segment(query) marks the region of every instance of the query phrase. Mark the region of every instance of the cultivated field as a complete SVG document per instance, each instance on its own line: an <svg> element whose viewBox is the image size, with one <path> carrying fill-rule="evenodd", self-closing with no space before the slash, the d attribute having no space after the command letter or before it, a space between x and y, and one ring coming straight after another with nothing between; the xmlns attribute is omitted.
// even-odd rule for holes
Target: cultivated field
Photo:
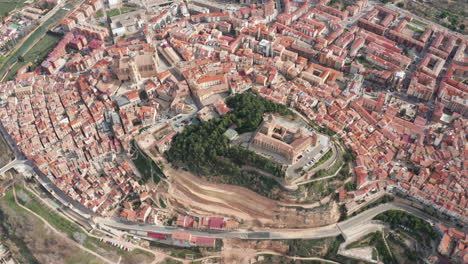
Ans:
<svg viewBox="0 0 468 264"><path fill-rule="evenodd" d="M23 6L24 2L26 2L26 0L0 0L0 17L4 17L5 16L11 11L22 6Z"/></svg>
<svg viewBox="0 0 468 264"><path fill-rule="evenodd" d="M23 57L22 61L20 60L12 67L7 76L5 80L11 80L15 78L18 70L29 62L33 63L32 64L31 69L34 70L36 66L40 65L40 64L48 55L52 51L56 45L60 40L61 37L46 33L44 37L35 44Z"/></svg>

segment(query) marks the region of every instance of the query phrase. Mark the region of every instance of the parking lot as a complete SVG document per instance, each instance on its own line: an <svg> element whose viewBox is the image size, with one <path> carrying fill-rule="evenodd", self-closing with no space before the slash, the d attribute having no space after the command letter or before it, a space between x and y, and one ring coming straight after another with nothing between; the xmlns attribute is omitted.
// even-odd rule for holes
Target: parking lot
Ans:
<svg viewBox="0 0 468 264"><path fill-rule="evenodd" d="M319 142L314 146L312 146L307 149L306 150L302 155L299 160L288 168L286 172L286 175L291 177L296 178L301 176L299 172L299 171L303 169L304 170L310 169L323 155L327 153L330 148L329 144L325 145L324 145Z"/></svg>

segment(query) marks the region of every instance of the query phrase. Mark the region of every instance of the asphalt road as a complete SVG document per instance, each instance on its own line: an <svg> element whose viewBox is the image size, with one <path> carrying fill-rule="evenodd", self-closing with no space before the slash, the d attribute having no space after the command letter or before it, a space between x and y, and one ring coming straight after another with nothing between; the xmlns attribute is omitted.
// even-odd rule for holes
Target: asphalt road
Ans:
<svg viewBox="0 0 468 264"><path fill-rule="evenodd" d="M267 229L255 231L222 231L218 232L212 231L202 231L192 230L175 227L159 226L144 224L121 223L111 219L98 218L94 220L99 224L124 231L154 232L156 233L171 234L175 232L188 232L193 235L217 238L221 239L228 238L253 239L317 239L336 236L349 231L371 220L379 214L389 210L402 210L412 214L425 220L429 220L435 224L440 223L440 220L430 216L414 208L404 204L396 203L388 203L377 206L337 224L333 224L326 226L314 228L294 229Z"/></svg>
<svg viewBox="0 0 468 264"><path fill-rule="evenodd" d="M24 160L17 160L15 159L1 168L0 169L0 175L4 174L6 172L12 168L17 167L15 166L25 165L26 163L26 161Z"/></svg>
<svg viewBox="0 0 468 264"><path fill-rule="evenodd" d="M3 136L8 145L13 152L15 156L15 160L7 165L0 169L1 174L7 170L14 166L23 166L28 167L38 175L38 180L42 186L55 196L56 199L66 206L70 207L70 208L84 217L88 218L94 214L89 208L87 208L80 203L71 198L67 195L54 184L32 161L28 160L18 147L15 141L11 137L6 130L2 123L0 121L0 132Z"/></svg>

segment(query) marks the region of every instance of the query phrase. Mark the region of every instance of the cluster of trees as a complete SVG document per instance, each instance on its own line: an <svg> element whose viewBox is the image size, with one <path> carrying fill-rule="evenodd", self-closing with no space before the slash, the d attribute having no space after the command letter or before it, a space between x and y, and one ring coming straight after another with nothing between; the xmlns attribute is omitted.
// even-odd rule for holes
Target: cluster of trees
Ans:
<svg viewBox="0 0 468 264"><path fill-rule="evenodd" d="M228 98L227 103L229 107L234 110L230 114L233 118L234 123L237 127L237 131L240 133L246 132L253 131L258 127L263 120L263 115L266 113L277 113L284 116L294 116L295 114L289 109L285 105L277 104L260 96L256 94L248 93L244 93L242 94L238 94L232 97Z"/></svg>
<svg viewBox="0 0 468 264"><path fill-rule="evenodd" d="M343 157L346 163L347 162L351 162L349 161L354 162L356 160L356 156L353 151L352 149L348 148L346 148L346 150L344 154L343 153Z"/></svg>
<svg viewBox="0 0 468 264"><path fill-rule="evenodd" d="M282 171L280 166L270 160L260 156L253 152L241 147L230 146L228 138L222 134L229 128L234 127L239 133L250 132L256 130L262 121L265 113L278 113L282 115L295 115L286 106L282 105L276 104L256 94L250 93L243 93L227 98L227 104L231 111L217 119L213 119L186 127L183 132L179 133L174 137L171 148L166 153L168 160L177 166L184 166L199 175L210 175L239 178L247 176L242 173L242 166L247 165L253 166L277 176L282 176ZM229 182L245 182L241 179L228 179Z"/></svg>
<svg viewBox="0 0 468 264"><path fill-rule="evenodd" d="M421 219L406 212L398 210L392 210L381 214L374 218L383 221L389 223L392 228L405 227L405 230L414 235L421 241L425 241L429 245L431 240L438 240L438 235L435 229L427 222Z"/></svg>
<svg viewBox="0 0 468 264"><path fill-rule="evenodd" d="M442 10L437 16L437 18L444 19L446 19L451 23L449 24L442 22L443 25L455 31L462 31L465 29L465 25L463 23L459 25L459 19L457 15L450 12L446 10Z"/></svg>
<svg viewBox="0 0 468 264"><path fill-rule="evenodd" d="M351 182L347 182L344 186L345 191L349 192L352 191L356 190L357 187L355 182L353 181L349 181Z"/></svg>

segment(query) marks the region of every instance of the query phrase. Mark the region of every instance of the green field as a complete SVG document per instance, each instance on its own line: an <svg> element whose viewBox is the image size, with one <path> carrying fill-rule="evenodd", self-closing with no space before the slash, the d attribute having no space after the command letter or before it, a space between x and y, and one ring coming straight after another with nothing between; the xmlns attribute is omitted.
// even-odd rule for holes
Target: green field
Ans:
<svg viewBox="0 0 468 264"><path fill-rule="evenodd" d="M410 20L412 21L410 22L423 27L427 26L427 24L423 22L416 19L412 19L414 20Z"/></svg>
<svg viewBox="0 0 468 264"><path fill-rule="evenodd" d="M159 183L161 178L166 178L162 171L155 162L139 149L136 143L131 142L132 150L135 154L132 160L137 169L141 173L142 177L140 181L141 184L146 184L151 178L155 184Z"/></svg>
<svg viewBox="0 0 468 264"><path fill-rule="evenodd" d="M103 9L99 9L96 13L95 16L96 18L100 18L104 16L104 14Z"/></svg>
<svg viewBox="0 0 468 264"><path fill-rule="evenodd" d="M0 81L9 69L10 66L17 62L19 57L24 55L29 48L34 44L36 40L42 37L47 31L50 25L57 21L61 20L67 13L67 11L61 9L56 13L33 32L28 39L26 39L22 45L18 49L15 53L8 57L9 58L2 63L0 70Z"/></svg>
<svg viewBox="0 0 468 264"><path fill-rule="evenodd" d="M407 28L415 32L420 33L424 32L424 30L422 30L416 27L412 26L408 24L407 26L406 24L406 28Z"/></svg>
<svg viewBox="0 0 468 264"><path fill-rule="evenodd" d="M321 165L326 162L326 161L332 157L333 153L333 152L334 151L330 150L320 158L321 159L317 161L312 167L312 169L317 167Z"/></svg>
<svg viewBox="0 0 468 264"><path fill-rule="evenodd" d="M108 11L107 12L108 17L111 17L127 13L137 10L135 8L131 7L121 7L123 8L118 8L112 9Z"/></svg>
<svg viewBox="0 0 468 264"><path fill-rule="evenodd" d="M48 55L54 48L60 40L60 37L52 34L46 33L43 38L36 43L27 53L23 55L23 61L19 61L14 65L6 76L5 80L11 80L15 79L18 70L29 62L31 62L34 64L30 67L33 69L41 63Z"/></svg>
<svg viewBox="0 0 468 264"><path fill-rule="evenodd" d="M26 3L26 0L0 0L0 17L2 17L6 16L9 12L18 7L24 6L23 5L25 1Z"/></svg>

